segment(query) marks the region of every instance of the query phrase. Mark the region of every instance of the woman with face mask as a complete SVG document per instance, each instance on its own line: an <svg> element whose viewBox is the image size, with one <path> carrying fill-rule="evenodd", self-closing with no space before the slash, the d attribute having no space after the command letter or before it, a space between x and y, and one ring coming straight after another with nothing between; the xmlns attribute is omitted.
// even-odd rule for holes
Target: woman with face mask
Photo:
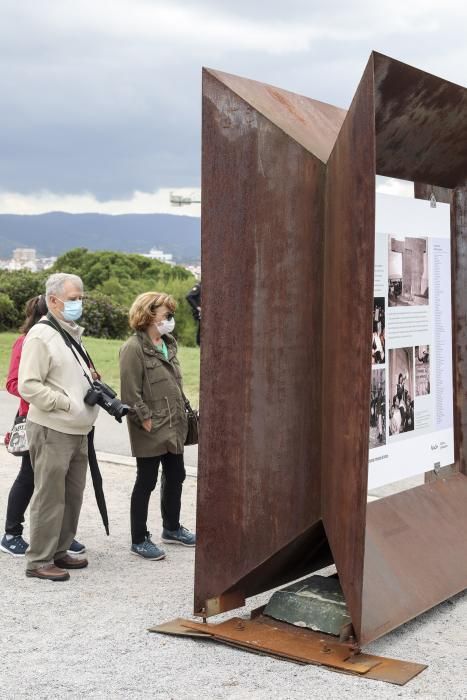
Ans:
<svg viewBox="0 0 467 700"><path fill-rule="evenodd" d="M132 453L137 463L137 475L131 499L131 531L132 541L131 552L149 560L163 559L166 553L152 541L147 525L148 507L151 494L156 485L160 463L163 471L161 489L162 541L168 544L178 544L191 547L195 546L196 536L180 524L180 515L182 487L185 476L183 452L187 429L187 422L182 387L182 377L177 355L177 344L172 334L175 324L176 301L169 295L157 292L148 292L138 296L129 311L129 322L134 333L120 349L121 394L123 402L132 407L127 418Z"/></svg>

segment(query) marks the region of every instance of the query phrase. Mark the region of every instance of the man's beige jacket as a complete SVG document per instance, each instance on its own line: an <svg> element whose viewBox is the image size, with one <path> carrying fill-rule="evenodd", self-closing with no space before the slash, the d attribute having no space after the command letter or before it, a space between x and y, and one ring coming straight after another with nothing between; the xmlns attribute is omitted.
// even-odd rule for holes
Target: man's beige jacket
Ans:
<svg viewBox="0 0 467 700"><path fill-rule="evenodd" d="M85 372L92 382L91 373L77 351L78 362L58 331L45 324L37 323L28 333L23 345L19 369L18 389L20 394L30 405L28 419L33 422L63 433L85 435L90 431L97 417L98 407L85 404L84 397L90 386L84 375ZM62 322L61 324L79 343L83 330L78 324L69 324Z"/></svg>

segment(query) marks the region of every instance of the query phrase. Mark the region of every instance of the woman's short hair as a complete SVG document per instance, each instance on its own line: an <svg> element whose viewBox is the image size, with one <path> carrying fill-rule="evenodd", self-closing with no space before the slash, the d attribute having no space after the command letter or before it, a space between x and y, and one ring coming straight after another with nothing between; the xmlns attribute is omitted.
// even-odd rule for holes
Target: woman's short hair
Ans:
<svg viewBox="0 0 467 700"><path fill-rule="evenodd" d="M177 304L174 298L169 294L158 292L145 292L137 297L130 308L129 315L129 325L134 330L145 330L154 320L159 307L165 305L171 313L175 312Z"/></svg>

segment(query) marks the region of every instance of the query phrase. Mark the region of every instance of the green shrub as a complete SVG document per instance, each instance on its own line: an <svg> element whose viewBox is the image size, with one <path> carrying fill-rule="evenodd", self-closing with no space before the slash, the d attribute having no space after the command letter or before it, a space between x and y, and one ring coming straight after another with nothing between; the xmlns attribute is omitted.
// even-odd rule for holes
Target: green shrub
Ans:
<svg viewBox="0 0 467 700"><path fill-rule="evenodd" d="M25 312L25 305L28 300L44 292L47 273L42 272L36 273L24 270L17 271L2 271L0 274L0 293L7 295L13 304L15 316L11 327L18 327L23 323Z"/></svg>
<svg viewBox="0 0 467 700"><path fill-rule="evenodd" d="M0 292L0 330L2 331L9 330L15 327L17 316L16 310L14 305L12 301L8 295Z"/></svg>
<svg viewBox="0 0 467 700"><path fill-rule="evenodd" d="M143 292L152 291L166 292L174 296L177 302L176 325L174 333L180 344L193 347L196 343L196 326L185 296L195 282L193 275L182 267L174 266L136 254L128 254L110 251L89 251L83 248L78 248L70 251L58 258L50 272L67 272L78 274L83 280L85 291L93 294L100 293L111 299L116 304L128 310L136 297Z"/></svg>
<svg viewBox="0 0 467 700"><path fill-rule="evenodd" d="M130 330L128 324L128 317L126 308L114 302L110 297L98 292L93 292L86 294L83 306L83 316L80 320L85 329L86 335L101 338L123 339L128 336Z"/></svg>
<svg viewBox="0 0 467 700"><path fill-rule="evenodd" d="M177 300L176 325L174 333L181 345L195 347L196 326L185 296L196 281L191 273L180 266L174 266L136 254L128 254L110 251L89 251L84 248L75 248L59 257L51 269L37 273L26 271L0 272L0 292L11 302L13 309L4 298L0 319L3 328L19 328L24 319L24 308L27 300L45 291L45 281L50 274L57 272L75 273L82 278L86 295L82 320L88 336L107 338L125 338L129 332L127 317L130 306L139 294L150 291L167 292Z"/></svg>

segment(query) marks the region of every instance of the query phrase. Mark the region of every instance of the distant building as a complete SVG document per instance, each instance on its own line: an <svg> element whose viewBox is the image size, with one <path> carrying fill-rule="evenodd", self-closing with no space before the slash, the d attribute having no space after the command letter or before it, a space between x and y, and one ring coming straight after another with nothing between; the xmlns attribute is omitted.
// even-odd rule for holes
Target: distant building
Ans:
<svg viewBox="0 0 467 700"><path fill-rule="evenodd" d="M145 257L158 260L171 265L175 265L172 254L165 253L161 250L155 248L151 248L149 252L142 255Z"/></svg>
<svg viewBox="0 0 467 700"><path fill-rule="evenodd" d="M0 260L0 269L5 269L9 271L28 270L32 272L35 272L48 269L53 266L57 258L56 256L42 257L37 257L35 248L16 248L13 252L13 257L9 260Z"/></svg>
<svg viewBox="0 0 467 700"><path fill-rule="evenodd" d="M49 256L51 257L47 257L37 258L37 270L46 270L52 267L56 261L57 260L57 256Z"/></svg>
<svg viewBox="0 0 467 700"><path fill-rule="evenodd" d="M201 265L185 265L184 267L195 276L196 279L199 280L201 279Z"/></svg>
<svg viewBox="0 0 467 700"><path fill-rule="evenodd" d="M36 250L33 248L16 248L13 252L13 257L8 266L9 271L25 269L35 272L37 271L37 265Z"/></svg>

